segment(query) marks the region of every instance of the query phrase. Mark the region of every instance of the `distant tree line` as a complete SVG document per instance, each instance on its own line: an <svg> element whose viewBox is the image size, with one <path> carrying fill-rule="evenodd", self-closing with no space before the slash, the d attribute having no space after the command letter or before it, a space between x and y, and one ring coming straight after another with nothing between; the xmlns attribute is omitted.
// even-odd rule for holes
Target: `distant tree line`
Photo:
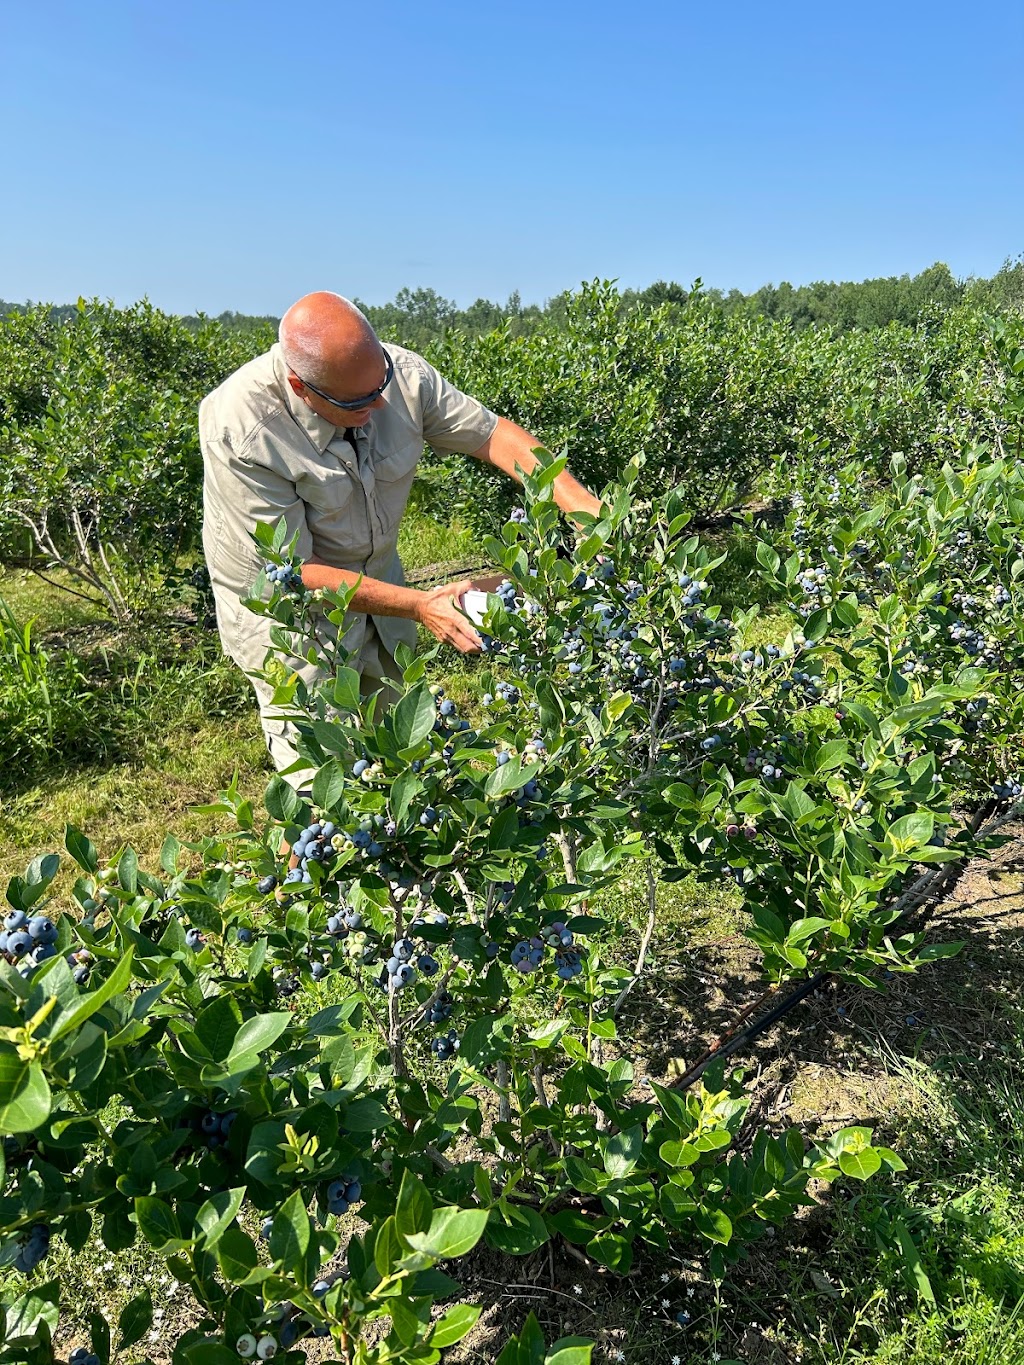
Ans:
<svg viewBox="0 0 1024 1365"><path fill-rule="evenodd" d="M703 287L699 280L688 288L675 282L657 281L642 290L620 290L620 312L624 316L636 309L651 310L667 305L681 314L695 289L727 318L789 322L797 332L811 327L831 330L834 334L871 330L895 322L911 327L930 313L946 311L966 302L990 312L1024 312L1024 255L1006 260L992 278L971 277L957 281L946 264L937 263L918 274L884 277L857 282L816 282L800 286L767 284L752 293ZM575 290L566 290L542 304L523 304L519 292L513 292L504 304L482 298L463 309L431 288L402 289L389 304L373 305L356 300L381 336L419 350L453 332L477 338L503 327L514 337L565 330ZM253 316L227 310L213 319L198 314L181 319L194 330L213 320L229 331L256 334L277 326L277 317ZM53 306L54 320L68 320L76 314L75 304ZM0 301L0 314L25 311L30 305Z"/></svg>

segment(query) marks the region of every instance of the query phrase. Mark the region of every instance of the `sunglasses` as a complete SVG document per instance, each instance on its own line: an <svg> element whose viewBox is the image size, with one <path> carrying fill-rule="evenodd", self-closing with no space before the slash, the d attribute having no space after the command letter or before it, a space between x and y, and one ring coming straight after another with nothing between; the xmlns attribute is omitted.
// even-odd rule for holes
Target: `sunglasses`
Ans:
<svg viewBox="0 0 1024 1365"><path fill-rule="evenodd" d="M381 395L392 379L394 371L393 361L388 352L381 347L386 363L386 371L384 379L380 386L367 395L354 400L338 400L297 375L305 387L331 405L345 411L355 411L372 405Z"/></svg>

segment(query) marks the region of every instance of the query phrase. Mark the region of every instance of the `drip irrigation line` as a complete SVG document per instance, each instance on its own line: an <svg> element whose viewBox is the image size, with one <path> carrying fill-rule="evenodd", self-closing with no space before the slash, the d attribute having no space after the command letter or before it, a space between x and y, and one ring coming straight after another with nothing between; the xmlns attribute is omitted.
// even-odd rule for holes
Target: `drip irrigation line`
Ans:
<svg viewBox="0 0 1024 1365"><path fill-rule="evenodd" d="M766 1013L739 1029L735 1025L720 1036L719 1041L682 1075L668 1084L669 1089L687 1089L696 1082L713 1062L726 1058L750 1043L831 978L832 972L822 970L790 991ZM958 879L965 873L972 860L966 858L962 861L950 862L923 874L892 905L901 912L896 925L908 917L911 910L935 898L954 877ZM981 806L968 827L972 834L991 835L1024 814L1024 803L1018 802L1010 810L986 824L982 824L989 805L987 801ZM914 926L918 930L926 924L931 912L926 912Z"/></svg>

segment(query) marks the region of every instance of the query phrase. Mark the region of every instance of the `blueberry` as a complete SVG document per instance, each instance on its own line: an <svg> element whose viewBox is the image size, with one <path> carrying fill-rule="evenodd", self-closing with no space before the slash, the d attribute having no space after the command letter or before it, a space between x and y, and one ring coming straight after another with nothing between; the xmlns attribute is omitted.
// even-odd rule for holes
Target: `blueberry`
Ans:
<svg viewBox="0 0 1024 1365"><path fill-rule="evenodd" d="M217 1133L220 1129L220 1116L214 1112L209 1112L204 1115L201 1123L202 1131L209 1135Z"/></svg>
<svg viewBox="0 0 1024 1365"><path fill-rule="evenodd" d="M23 929L9 934L7 949L8 953L16 959L25 955L32 947L33 941L28 932Z"/></svg>
<svg viewBox="0 0 1024 1365"><path fill-rule="evenodd" d="M437 821L437 811L432 807L428 806L419 817L420 824L424 826L431 826Z"/></svg>
<svg viewBox="0 0 1024 1365"><path fill-rule="evenodd" d="M263 1219L260 1228L260 1238L266 1241L269 1241L273 1227L273 1218L269 1216Z"/></svg>
<svg viewBox="0 0 1024 1365"><path fill-rule="evenodd" d="M456 711L456 706L454 701L447 699L440 703L439 710L440 715L447 718L454 715Z"/></svg>
<svg viewBox="0 0 1024 1365"><path fill-rule="evenodd" d="M27 922L27 916L22 910L12 910L5 916L4 923L5 930L14 931L23 929Z"/></svg>
<svg viewBox="0 0 1024 1365"><path fill-rule="evenodd" d="M277 887L277 878L273 875L267 875L259 880L257 884L257 889L261 895L265 895L269 894Z"/></svg>
<svg viewBox="0 0 1024 1365"><path fill-rule="evenodd" d="M257 1346L257 1340L255 1336L249 1332L239 1337L236 1343L236 1353L243 1359L250 1359L256 1354Z"/></svg>
<svg viewBox="0 0 1024 1365"><path fill-rule="evenodd" d="M237 929L237 938L239 943L246 945L252 943L254 935L252 929L244 926Z"/></svg>
<svg viewBox="0 0 1024 1365"><path fill-rule="evenodd" d="M185 939L187 946L192 949L196 949L203 945L203 935L199 929L193 927L186 931Z"/></svg>
<svg viewBox="0 0 1024 1365"><path fill-rule="evenodd" d="M359 759L354 763L352 770L353 777L360 777L370 766L369 760L363 759Z"/></svg>

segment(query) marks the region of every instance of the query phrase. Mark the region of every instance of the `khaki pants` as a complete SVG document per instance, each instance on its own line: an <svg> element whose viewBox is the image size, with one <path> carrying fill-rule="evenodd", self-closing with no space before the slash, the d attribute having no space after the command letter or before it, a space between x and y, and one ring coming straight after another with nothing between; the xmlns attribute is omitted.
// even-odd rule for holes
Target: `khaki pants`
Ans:
<svg viewBox="0 0 1024 1365"><path fill-rule="evenodd" d="M390 684L402 682L401 670L378 636L372 620L368 620L364 640L357 657L351 661L360 671L360 692L365 696L383 688L382 699L386 707L393 705L401 693ZM293 722L276 714L277 709L272 702L273 689L262 680L250 678L259 706L260 719L270 756L278 773L300 758L294 746L297 731ZM308 796L315 769L304 768L284 775L285 780L303 796Z"/></svg>

